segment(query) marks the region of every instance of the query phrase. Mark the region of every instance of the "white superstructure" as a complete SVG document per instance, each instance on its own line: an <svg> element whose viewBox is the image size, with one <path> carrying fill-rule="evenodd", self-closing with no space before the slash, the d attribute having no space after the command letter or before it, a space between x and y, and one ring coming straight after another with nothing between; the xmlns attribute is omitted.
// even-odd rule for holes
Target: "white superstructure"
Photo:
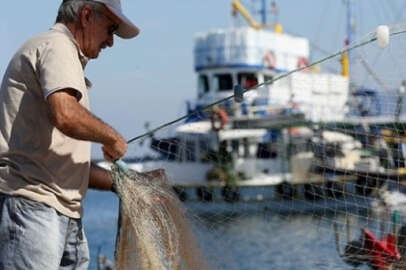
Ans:
<svg viewBox="0 0 406 270"><path fill-rule="evenodd" d="M195 43L195 69L198 74L198 105L206 105L234 94L233 87L237 84L241 84L245 89L260 83L274 79L279 75L308 65L309 49L309 43L307 39L286 34L280 34L265 30L257 30L247 27L242 28L220 29L196 35ZM347 103L349 91L349 79L339 74L317 72L313 70L306 69L300 72L296 72L283 79L277 81L270 85L245 93L245 106L256 106L260 105L273 106L291 106L304 113L307 119L316 122L322 121L326 122L342 120L347 112Z"/></svg>
<svg viewBox="0 0 406 270"><path fill-rule="evenodd" d="M309 43L307 39L286 34L278 34L270 31L262 30L256 30L249 27L240 27L242 28L219 29L213 31L197 34L195 41L195 69L199 70L207 68L222 67L247 67L272 68L282 72L295 69L301 61L306 60L309 56Z"/></svg>

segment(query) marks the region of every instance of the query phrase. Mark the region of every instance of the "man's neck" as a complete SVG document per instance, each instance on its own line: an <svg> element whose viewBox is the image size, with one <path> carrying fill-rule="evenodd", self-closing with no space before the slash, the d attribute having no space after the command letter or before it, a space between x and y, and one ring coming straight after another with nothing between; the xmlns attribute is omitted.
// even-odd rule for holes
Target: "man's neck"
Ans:
<svg viewBox="0 0 406 270"><path fill-rule="evenodd" d="M83 34L81 29L74 23L64 23L64 24L69 30L72 34L72 35L76 41L80 48L82 48L83 38Z"/></svg>

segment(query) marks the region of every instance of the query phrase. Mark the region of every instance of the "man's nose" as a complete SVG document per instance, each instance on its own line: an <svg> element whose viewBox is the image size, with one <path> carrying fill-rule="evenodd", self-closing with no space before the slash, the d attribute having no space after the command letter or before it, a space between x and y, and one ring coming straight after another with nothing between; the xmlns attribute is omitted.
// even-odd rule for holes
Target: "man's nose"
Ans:
<svg viewBox="0 0 406 270"><path fill-rule="evenodd" d="M107 45L110 47L112 47L114 44L114 35L110 35L107 41Z"/></svg>

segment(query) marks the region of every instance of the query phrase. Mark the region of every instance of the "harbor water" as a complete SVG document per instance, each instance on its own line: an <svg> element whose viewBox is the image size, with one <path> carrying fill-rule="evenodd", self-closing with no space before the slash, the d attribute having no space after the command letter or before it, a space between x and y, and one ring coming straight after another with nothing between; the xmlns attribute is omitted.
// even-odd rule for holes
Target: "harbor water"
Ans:
<svg viewBox="0 0 406 270"><path fill-rule="evenodd" d="M271 206L261 204L248 206L243 203L239 210L232 205L227 205L233 211L227 211L226 207L219 209L210 209L211 205L203 204L196 208L188 207L196 234L208 261L212 265L212 269L282 269L290 270L323 269L353 269L343 263L337 252L335 242L335 236L332 224L339 215L346 215L346 211L336 211L332 208L326 210L312 211L305 213L297 213L286 211L274 211ZM97 255L99 251L111 260L113 259L118 211L118 198L113 194L106 192L89 191L84 204L85 213L84 222L91 253L91 270L97 269Z"/></svg>

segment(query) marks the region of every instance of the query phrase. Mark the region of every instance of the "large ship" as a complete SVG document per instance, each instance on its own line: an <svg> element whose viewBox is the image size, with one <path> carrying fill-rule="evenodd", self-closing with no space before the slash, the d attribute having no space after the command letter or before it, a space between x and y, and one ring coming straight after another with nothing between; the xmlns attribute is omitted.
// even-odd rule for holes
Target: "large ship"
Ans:
<svg viewBox="0 0 406 270"><path fill-rule="evenodd" d="M381 147L379 156L365 149L364 139L330 129L319 128L340 123L348 123L349 101L351 95L347 53L341 54L342 73L321 72L317 67L308 68L310 51L309 42L306 38L284 33L282 25L276 23L269 25L263 17L262 23L257 23L239 0L232 0L233 14L244 18L249 22L248 26L215 29L207 32L198 33L195 38L194 55L194 66L197 76L197 99L189 103L186 121L177 126L172 136L156 134L151 135L151 148L156 154L151 160L128 160L130 168L141 172L164 167L171 183L181 199L194 198L205 201L210 201L220 198L228 201L264 199L263 192L273 197L286 198L300 197L304 199L337 198L347 192L370 193L371 189L382 185L380 179L399 177L397 169L386 161L390 160L392 154L389 148ZM249 89L262 86L246 92L241 103L227 98L234 95L236 85ZM278 75L292 73L282 79L274 80ZM371 175L377 176L371 185L367 180ZM248 193L242 196L244 189L261 191ZM266 16L266 1L263 1L263 16ZM262 187L272 188L272 192L266 193ZM386 144L382 138L379 143Z"/></svg>

